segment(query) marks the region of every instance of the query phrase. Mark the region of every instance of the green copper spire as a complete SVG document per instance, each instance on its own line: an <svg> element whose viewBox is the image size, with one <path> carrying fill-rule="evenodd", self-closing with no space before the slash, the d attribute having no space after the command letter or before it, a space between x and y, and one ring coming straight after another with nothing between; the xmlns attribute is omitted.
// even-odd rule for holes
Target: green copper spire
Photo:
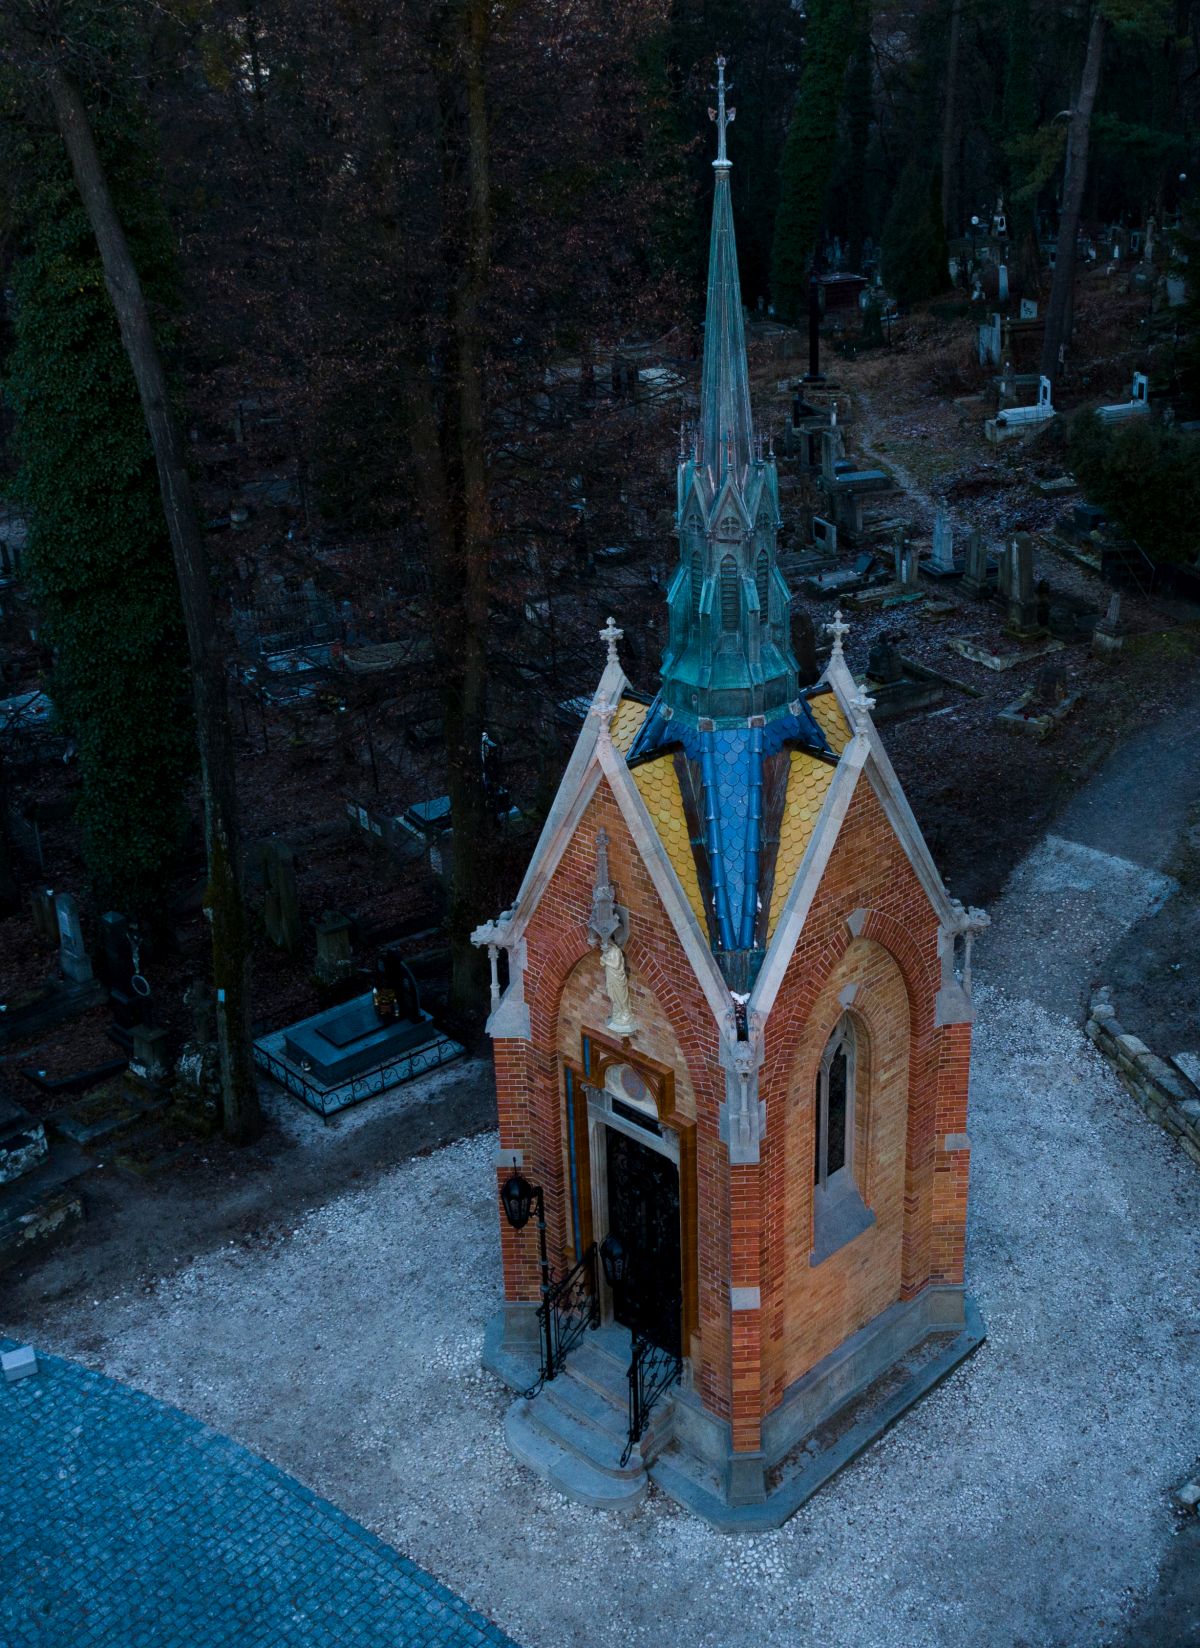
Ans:
<svg viewBox="0 0 1200 1648"><path fill-rule="evenodd" d="M681 562L669 589L670 635L663 661L662 711L690 725L745 726L751 718L775 719L799 696L798 670L790 643L790 595L776 563L776 534L780 525L778 483L773 448L765 453L753 430L744 326L730 195L730 162L726 153L726 132L735 112L726 106L725 62L718 58L717 107L709 112L717 125L718 141L699 423L692 446L683 437L678 465L676 521Z"/></svg>
<svg viewBox="0 0 1200 1648"><path fill-rule="evenodd" d="M731 164L726 155L726 132L737 111L726 107L725 58L718 58L717 108L708 111L718 127L718 155L714 162L715 192L710 249L700 415L698 460L718 485L726 467L732 464L739 478L744 477L753 456L751 408L740 287L730 193Z"/></svg>

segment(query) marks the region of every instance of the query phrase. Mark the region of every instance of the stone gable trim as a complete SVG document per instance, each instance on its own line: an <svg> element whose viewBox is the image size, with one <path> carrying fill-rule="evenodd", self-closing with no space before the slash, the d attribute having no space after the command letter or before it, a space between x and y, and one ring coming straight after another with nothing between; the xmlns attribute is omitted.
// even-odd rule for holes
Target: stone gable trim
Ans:
<svg viewBox="0 0 1200 1648"><path fill-rule="evenodd" d="M675 930L693 972L709 1004L723 1041L733 1034L733 1012L729 990L652 821L651 817L622 757L606 739L597 745L597 759L631 835L633 844L646 867L671 925Z"/></svg>
<svg viewBox="0 0 1200 1648"><path fill-rule="evenodd" d="M599 717L590 712L581 730L512 907L500 917L496 925L504 935L501 942L509 946L522 935L563 854L597 785L596 751L600 741ZM629 683L618 663L606 666L592 701L593 710L602 703L617 703Z"/></svg>

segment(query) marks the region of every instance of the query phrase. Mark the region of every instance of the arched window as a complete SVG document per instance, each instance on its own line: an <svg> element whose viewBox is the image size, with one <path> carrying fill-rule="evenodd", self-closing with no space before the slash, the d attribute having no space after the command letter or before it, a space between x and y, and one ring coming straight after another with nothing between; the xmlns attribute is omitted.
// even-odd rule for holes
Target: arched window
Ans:
<svg viewBox="0 0 1200 1648"><path fill-rule="evenodd" d="M815 1083L813 1247L809 1262L816 1265L875 1223L875 1216L862 1199L855 1176L855 1110L859 1101L857 1044L854 1026L849 1016L843 1016L831 1035L820 1062Z"/></svg>
<svg viewBox="0 0 1200 1648"><path fill-rule="evenodd" d="M769 559L766 550L760 550L756 559L755 578L760 610L761 621L765 623L768 619L769 603Z"/></svg>
<svg viewBox="0 0 1200 1648"><path fill-rule="evenodd" d="M721 562L720 579L721 624L724 630L736 630L739 624L740 608L738 585L738 573L736 561L732 556L727 556Z"/></svg>
<svg viewBox="0 0 1200 1648"><path fill-rule="evenodd" d="M691 555L690 574L691 610L693 619L699 618L703 588L703 560L700 550L693 550Z"/></svg>
<svg viewBox="0 0 1200 1648"><path fill-rule="evenodd" d="M852 1173L856 1063L854 1030L851 1021L844 1017L836 1028L827 1045L817 1076L815 1102L817 1123L813 1182L826 1190L839 1174Z"/></svg>

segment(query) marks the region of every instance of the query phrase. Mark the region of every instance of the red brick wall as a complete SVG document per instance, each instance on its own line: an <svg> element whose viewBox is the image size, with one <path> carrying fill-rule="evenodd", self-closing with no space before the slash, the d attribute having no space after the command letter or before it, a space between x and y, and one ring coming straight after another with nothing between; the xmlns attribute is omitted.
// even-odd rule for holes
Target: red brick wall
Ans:
<svg viewBox="0 0 1200 1648"><path fill-rule="evenodd" d="M940 976L937 948L938 920L865 776L859 785L767 1024L760 1092L767 1104L767 1134L760 1168L765 1208L760 1256L763 1346L757 1367L735 1370L735 1389L751 1389L757 1374L760 1415L775 1407L786 1387L889 1304L913 1296L931 1282L962 1283L968 1154L935 1149L936 1138L965 1131L970 1032L966 1025L934 1029L934 1007ZM867 1054L866 1088L871 1106L864 1192L877 1217L875 1227L817 1267L810 1266L814 1074L828 1036L843 1011L837 995L851 981L861 985L851 1010L858 1017ZM754 1434L750 1406L741 1417L735 1406L735 1427L749 1447ZM862 934L856 942L845 921L858 908L867 912Z"/></svg>
<svg viewBox="0 0 1200 1648"><path fill-rule="evenodd" d="M587 977L590 949L586 933L595 875L595 835L601 824L608 831L610 875L631 915L626 956L638 1033L631 1040L633 1049L676 1069L681 1109L695 1108L697 1140L697 1207L703 1211L697 1242L699 1289L700 1356L692 1376L708 1407L721 1414L729 1413L729 1243L727 1157L718 1137L718 1114L725 1092L714 1017L606 782L602 780L528 927L525 993L530 1009L532 1044L497 1040L495 1047L501 1145L524 1150L525 1176L545 1186L552 1263L558 1273L566 1263L570 1208L562 1139L563 1118L559 1068L560 1049L579 1059L579 1018L584 1000L596 1005L596 993L585 987L564 992L577 964L584 962L578 977ZM500 1214L506 1298L532 1300L539 1297L535 1231L511 1232ZM589 1027L603 1032L603 1018Z"/></svg>
<svg viewBox="0 0 1200 1648"><path fill-rule="evenodd" d="M725 1091L714 1018L606 783L602 780L526 931L531 1042L497 1041L495 1047L501 1145L524 1150L525 1176L545 1186L552 1262L558 1270L566 1264L569 1203L564 1157L560 1054L577 1056L580 1020L601 1007L586 934L595 870L595 833L601 825L608 831L610 871L632 919L626 955L639 1030L632 1047L680 1071L680 1089L691 1086L696 1118L700 1348L693 1379L706 1407L731 1421L736 1448L758 1448L761 1420L795 1379L882 1309L935 1281L962 1282L968 1153L937 1150L936 1139L965 1130L970 1027L933 1028L934 1003L939 981L936 917L866 778L862 778L767 1025L760 1091L766 1102L767 1132L760 1164L730 1166L717 1126ZM860 1160L876 1227L822 1266L810 1267L813 1072L841 1010L837 993L849 981L861 985L853 1009L861 1023L861 1056L871 1112ZM537 1299L536 1233L511 1233L499 1212L507 1298ZM761 1309L730 1314L729 1285L760 1288ZM862 936L854 941L845 919L859 907L867 912Z"/></svg>

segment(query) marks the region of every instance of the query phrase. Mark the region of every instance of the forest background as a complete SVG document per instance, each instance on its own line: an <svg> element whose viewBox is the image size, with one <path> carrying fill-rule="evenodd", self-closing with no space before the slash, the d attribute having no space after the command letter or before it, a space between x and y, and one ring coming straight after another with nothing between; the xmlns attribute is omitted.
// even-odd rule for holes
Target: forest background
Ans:
<svg viewBox="0 0 1200 1648"><path fill-rule="evenodd" d="M1060 249L1049 297L1050 367L1069 357L1071 261L1079 222L1140 225L1188 214L1200 77L1200 5L1191 0L806 0L392 0L190 0L156 5L84 0L6 0L0 8L0 263L5 291L0 349L0 480L30 526L28 561L44 675L78 767L81 847L94 902L162 926L203 811L214 981L230 1002L222 1039L226 1122L235 1138L258 1130L248 1059L243 844L230 724L238 616L269 581L310 582L332 603L352 605L360 638L407 647L403 668L422 685L432 793L447 791L456 845L444 919L453 958L452 1005L462 1017L479 996L470 929L511 894L511 844L498 826L514 800L530 820L547 804L558 768L552 710L596 673L586 569L629 534L647 478L668 492L678 405L607 393L625 357L647 342L684 361L697 355L712 173L703 119L718 50L728 58L738 119L730 138L743 295L751 311L801 320L813 267L837 249L850 269L878 256L885 288L904 305L936 298L949 284L947 249L1003 199L1014 247L1013 289L1041 289L1050 242ZM377 690L347 682L324 706L359 764L388 708ZM227 500L265 470L287 476L287 527L239 533ZM1167 433L1133 465L1143 498L1147 464L1186 474L1191 456ZM1195 301L1172 359L1183 387L1194 369ZM667 531L646 604L657 606L673 563ZM0 852L0 896L16 897L12 867ZM1084 457L1102 474L1094 431Z"/></svg>

